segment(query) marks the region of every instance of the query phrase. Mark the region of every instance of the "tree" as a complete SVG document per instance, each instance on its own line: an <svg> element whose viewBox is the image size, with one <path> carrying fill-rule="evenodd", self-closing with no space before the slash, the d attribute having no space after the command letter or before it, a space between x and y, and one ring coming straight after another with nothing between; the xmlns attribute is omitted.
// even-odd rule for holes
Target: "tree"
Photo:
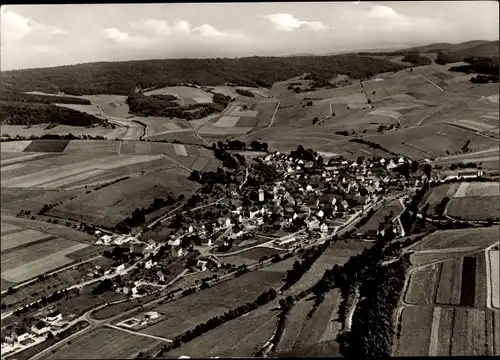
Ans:
<svg viewBox="0 0 500 360"><path fill-rule="evenodd" d="M415 160L411 162L411 172L414 173L418 170L419 166L419 165L418 161L415 161Z"/></svg>
<svg viewBox="0 0 500 360"><path fill-rule="evenodd" d="M189 179L196 182L200 182L201 178L200 173L198 170L193 170L190 175Z"/></svg>
<svg viewBox="0 0 500 360"><path fill-rule="evenodd" d="M427 163L423 165L422 169L424 173L427 177L428 178L430 179L432 170L432 165Z"/></svg>

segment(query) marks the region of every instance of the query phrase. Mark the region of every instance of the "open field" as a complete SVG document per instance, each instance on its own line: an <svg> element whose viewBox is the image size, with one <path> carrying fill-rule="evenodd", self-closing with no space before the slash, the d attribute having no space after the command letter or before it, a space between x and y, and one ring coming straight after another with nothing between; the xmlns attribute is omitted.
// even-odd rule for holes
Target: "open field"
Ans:
<svg viewBox="0 0 500 360"><path fill-rule="evenodd" d="M436 294L436 303L440 304L455 305L460 305L460 298L462 282L462 272L463 258L459 259L446 260L442 263L438 287Z"/></svg>
<svg viewBox="0 0 500 360"><path fill-rule="evenodd" d="M8 179L3 179L2 183L2 187L30 188L37 187L43 187L54 188L58 184L65 185L71 184L72 179L76 177L75 182L85 179L85 173L89 173L89 177L102 174L107 170L112 170L118 168L152 161L161 159L161 155L138 155L134 156L118 155L110 155L101 158L83 161L69 164L57 167L55 164L44 170L38 171L35 179L31 173L19 176L15 176L15 172L10 171ZM56 185L53 185L55 181L65 179L64 181L55 183ZM29 170L25 168L21 170Z"/></svg>
<svg viewBox="0 0 500 360"><path fill-rule="evenodd" d="M283 273L262 270L258 270L241 276L200 292L193 294L170 303L158 306L154 310L165 315L166 319L142 331L144 333L158 336L173 337L196 326L198 324L206 321L215 316L221 315L225 312L255 299L263 292L272 287L279 287L283 278Z"/></svg>
<svg viewBox="0 0 500 360"><path fill-rule="evenodd" d="M500 301L499 280L499 250L489 251L491 275L490 274L491 284L491 291L490 289L492 307L498 309Z"/></svg>
<svg viewBox="0 0 500 360"><path fill-rule="evenodd" d="M474 304L475 307L482 308L486 307L487 301L487 273L487 266L485 253L483 252L478 253L476 257L475 282L475 287L474 291L475 295Z"/></svg>
<svg viewBox="0 0 500 360"><path fill-rule="evenodd" d="M140 336L109 328L99 328L87 333L84 335L61 347L55 352L43 359L73 359L77 358L84 359L133 359L139 353L160 344L160 340L157 340L142 336Z"/></svg>
<svg viewBox="0 0 500 360"><path fill-rule="evenodd" d="M205 334L167 353L167 357L178 357L183 355L194 357L207 357L211 356L232 357L252 357L271 337L276 327L276 322L277 308L273 305L266 305L239 318L228 322Z"/></svg>
<svg viewBox="0 0 500 360"><path fill-rule="evenodd" d="M308 321L307 314L312 310L314 303L311 299L304 298L298 302L293 305L293 306L287 315L286 323L286 327L284 332L280 341L276 347L275 352L279 353L292 350L299 339L305 325Z"/></svg>
<svg viewBox="0 0 500 360"><path fill-rule="evenodd" d="M465 143L470 140L468 147L473 151L484 150L498 145L497 141L483 136L478 136L468 131L444 124L421 125L423 126L404 129L400 131L387 133L380 135L370 135L365 137L366 140L372 141L394 152L399 153L414 159L419 159L429 157L435 157L444 156L449 152L455 153L460 152Z"/></svg>
<svg viewBox="0 0 500 360"><path fill-rule="evenodd" d="M431 330L433 319L433 308L427 307L410 306L403 309L402 316L402 326L400 342L395 356L427 356L429 350Z"/></svg>
<svg viewBox="0 0 500 360"><path fill-rule="evenodd" d="M452 199L447 210L447 214L452 217L475 221L483 221L489 218L493 219L497 218L500 210L499 197L498 195L494 196L473 196L461 197Z"/></svg>
<svg viewBox="0 0 500 360"><path fill-rule="evenodd" d="M106 226L113 226L120 221L130 215L135 208L145 207L146 208L151 204L155 197L165 197L170 194L177 198L181 193L188 197L199 186L195 183L188 180L186 171L178 169L166 169L160 172L144 174L140 176L130 178L102 189L81 196L76 199L66 201L50 210L49 214ZM168 183L164 181L163 176L171 179Z"/></svg>
<svg viewBox="0 0 500 360"><path fill-rule="evenodd" d="M155 95L159 94L164 95L174 95L178 97L182 100L182 105L186 105L198 103L208 103L212 102L212 94L209 93L201 89L185 86L174 86L172 87L166 87L145 92L144 95Z"/></svg>
<svg viewBox="0 0 500 360"><path fill-rule="evenodd" d="M309 270L300 278L298 282L293 285L285 293L286 295L293 294L297 294L304 290L306 290L311 287L315 284L321 279L324 274L326 270L331 268L335 265L342 265L349 260L350 256L346 256L346 254L339 253L338 249L332 247L328 247L324 252L313 264ZM354 254L355 250L351 252Z"/></svg>
<svg viewBox="0 0 500 360"><path fill-rule="evenodd" d="M489 227L491 228L468 229L442 231L431 234L425 238L419 243L410 249L416 251L442 249L477 247L479 248L488 246L498 241L499 235L499 231L498 227Z"/></svg>
<svg viewBox="0 0 500 360"><path fill-rule="evenodd" d="M8 249L9 250L14 249L20 247L24 247L29 244L35 242L40 242L40 240L46 239L51 236L31 229L25 230L20 229L20 232L13 233L6 235L2 234L1 239L1 245L2 253L6 253ZM4 225L2 222L2 228Z"/></svg>
<svg viewBox="0 0 500 360"><path fill-rule="evenodd" d="M375 212L373 216L367 221L368 222L356 231L361 232L365 234L369 231L378 231L380 223L385 223L385 217L390 217L391 221L403 211L403 208L399 200L395 199L390 203L384 206Z"/></svg>
<svg viewBox="0 0 500 360"><path fill-rule="evenodd" d="M74 261L66 256L72 252L79 250L88 246L87 244L82 244L61 238L56 238L33 244L29 246L23 247L6 252L2 251L2 277L11 282L21 282Z"/></svg>
<svg viewBox="0 0 500 360"><path fill-rule="evenodd" d="M405 295L405 301L411 304L433 304L435 300L436 287L438 282L442 264L438 263L415 271L411 274L408 289Z"/></svg>
<svg viewBox="0 0 500 360"><path fill-rule="evenodd" d="M487 355L487 348L485 345L485 312L480 310L472 309L455 309L454 314L453 335L451 343L451 356L476 355Z"/></svg>
<svg viewBox="0 0 500 360"><path fill-rule="evenodd" d="M491 196L499 196L500 191L500 184L492 182L465 182L461 183L454 195L455 198L464 197L468 197Z"/></svg>
<svg viewBox="0 0 500 360"><path fill-rule="evenodd" d="M459 185L458 183L450 183L446 184L443 184L433 188L427 192L421 204L422 204L421 209L428 204L429 205L427 215L435 215L435 208L442 200L445 197L452 199Z"/></svg>

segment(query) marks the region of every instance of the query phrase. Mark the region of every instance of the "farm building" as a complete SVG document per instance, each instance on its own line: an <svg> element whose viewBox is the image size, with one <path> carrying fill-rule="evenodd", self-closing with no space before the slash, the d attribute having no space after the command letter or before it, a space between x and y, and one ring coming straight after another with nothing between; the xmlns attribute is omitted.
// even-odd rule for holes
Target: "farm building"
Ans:
<svg viewBox="0 0 500 360"><path fill-rule="evenodd" d="M63 317L61 312L57 310L55 310L47 315L44 320L50 323L53 323L62 320L62 316Z"/></svg>
<svg viewBox="0 0 500 360"><path fill-rule="evenodd" d="M37 335L42 335L50 331L50 327L45 324L45 323L41 321L39 322L38 322L31 327L31 331Z"/></svg>
<svg viewBox="0 0 500 360"><path fill-rule="evenodd" d="M157 319L159 317L159 313L154 311L150 311L152 312L149 312L145 314L145 318L150 320Z"/></svg>
<svg viewBox="0 0 500 360"><path fill-rule="evenodd" d="M31 338L32 336L30 332L25 328L24 328L12 333L11 337L14 341L21 342Z"/></svg>

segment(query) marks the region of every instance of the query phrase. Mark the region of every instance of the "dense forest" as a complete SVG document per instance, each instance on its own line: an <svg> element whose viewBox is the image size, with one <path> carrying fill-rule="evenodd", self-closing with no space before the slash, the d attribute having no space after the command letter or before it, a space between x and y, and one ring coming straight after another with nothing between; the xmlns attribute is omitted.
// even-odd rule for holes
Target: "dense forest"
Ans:
<svg viewBox="0 0 500 360"><path fill-rule="evenodd" d="M448 70L453 71L468 73L476 73L486 75L495 76L498 82L499 65L500 66L498 57L489 58L487 57L467 57L462 60L470 65L465 65L452 67Z"/></svg>
<svg viewBox="0 0 500 360"><path fill-rule="evenodd" d="M175 59L117 62L103 62L45 68L21 70L2 72L2 81L20 91L41 91L49 93L59 91L72 95L97 94L118 94L127 95L138 87L142 89L158 86L168 86L189 83L203 85L215 85L231 83L241 86L254 86L269 87L274 83L312 72L321 74L326 78L331 78L335 75L344 74L360 79L383 72L397 71L406 67L384 60L348 54L346 55L290 57L253 57L230 59L226 58L206 59Z"/></svg>
<svg viewBox="0 0 500 360"><path fill-rule="evenodd" d="M431 65L432 63L431 59L427 58L429 57L422 56L417 52L412 52L414 53L409 53L404 56L402 60L404 62L408 62L413 64L417 66Z"/></svg>
<svg viewBox="0 0 500 360"><path fill-rule="evenodd" d="M58 103L63 104L69 104L90 105L91 103L89 100L75 97L55 96L35 94L28 94L20 92L12 91L7 90L9 89L2 88L0 91L0 101L25 102L37 103L50 104Z"/></svg>
<svg viewBox="0 0 500 360"><path fill-rule="evenodd" d="M45 123L50 123L77 126L90 126L96 124L103 124L105 121L94 116L71 109L65 108L50 104L45 104L25 102L0 101L0 124L21 125L33 125Z"/></svg>
<svg viewBox="0 0 500 360"><path fill-rule="evenodd" d="M177 103L172 101L172 98L168 96L163 97L158 95L148 96L138 92L131 92L126 101L129 106L129 112L136 115L143 116L174 117L189 120L199 119L207 116L211 114L220 112L225 108L231 99L232 98L219 94L213 94L213 103L203 104L196 104L181 106Z"/></svg>

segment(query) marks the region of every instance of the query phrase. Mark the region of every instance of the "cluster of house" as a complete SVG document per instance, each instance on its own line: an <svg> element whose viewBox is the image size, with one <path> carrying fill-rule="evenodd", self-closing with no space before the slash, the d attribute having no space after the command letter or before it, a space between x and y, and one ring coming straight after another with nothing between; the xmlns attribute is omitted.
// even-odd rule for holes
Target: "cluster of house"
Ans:
<svg viewBox="0 0 500 360"><path fill-rule="evenodd" d="M137 238L130 235L107 235L99 236L101 235L101 231L97 230L94 234L99 237L98 242L97 240L96 245L103 245L107 246L112 245L121 245L129 243L138 244L142 243L137 239Z"/></svg>
<svg viewBox="0 0 500 360"><path fill-rule="evenodd" d="M53 328L62 321L63 317L61 312L57 310L54 310L41 319L37 321L29 328L22 328L15 331L11 334L3 339L1 346L2 355L13 351L18 350L24 346L31 345L45 340L49 333L58 332Z"/></svg>

